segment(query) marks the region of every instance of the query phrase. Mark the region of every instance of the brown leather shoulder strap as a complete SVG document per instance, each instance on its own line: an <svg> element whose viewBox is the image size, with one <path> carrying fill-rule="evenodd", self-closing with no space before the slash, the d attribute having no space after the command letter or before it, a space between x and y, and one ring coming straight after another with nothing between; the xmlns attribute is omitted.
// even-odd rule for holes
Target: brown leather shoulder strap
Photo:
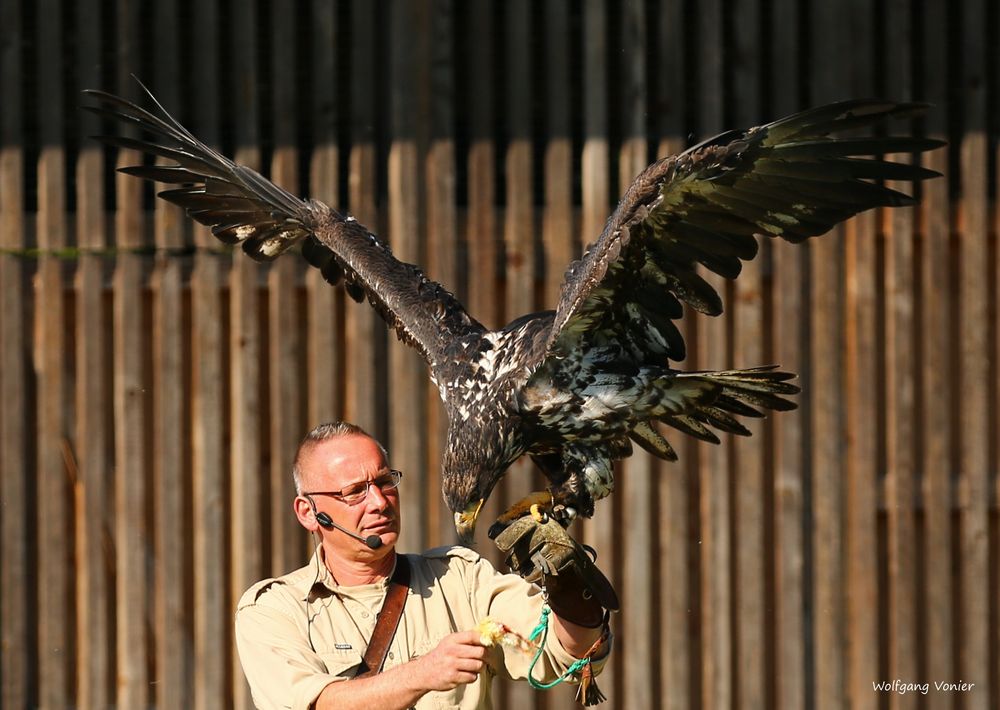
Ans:
<svg viewBox="0 0 1000 710"><path fill-rule="evenodd" d="M391 642L397 629L406 600L410 579L410 566L405 556L397 553L395 570L389 582L387 593L366 652L358 671L357 678L372 676L381 671Z"/></svg>

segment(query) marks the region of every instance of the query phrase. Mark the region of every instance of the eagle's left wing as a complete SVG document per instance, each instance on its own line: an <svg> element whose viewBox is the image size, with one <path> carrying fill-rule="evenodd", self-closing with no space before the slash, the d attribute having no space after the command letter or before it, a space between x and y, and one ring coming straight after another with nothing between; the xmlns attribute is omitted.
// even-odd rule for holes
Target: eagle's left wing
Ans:
<svg viewBox="0 0 1000 710"><path fill-rule="evenodd" d="M426 278L418 267L395 260L388 247L356 221L315 200L303 201L247 167L236 163L199 141L157 103L158 116L128 101L103 91L85 91L101 103L85 108L97 114L136 125L149 138L139 139L115 136L96 137L107 144L173 160L174 165L141 165L121 169L125 174L181 186L158 193L161 198L184 207L190 217L207 226L222 243L239 244L251 258L268 262L291 248L301 244L303 256L333 284L343 281L350 296L357 301L367 299L402 341L418 349L431 367L432 378L440 374L439 369L451 365L448 349L463 336L484 331L483 327L469 316L455 297L439 284Z"/></svg>
<svg viewBox="0 0 1000 710"><path fill-rule="evenodd" d="M815 108L754 129L726 132L674 157L655 162L636 178L610 218L599 240L567 270L545 357L561 357L567 350L612 342L629 348L637 364L665 365L666 359L677 361L685 357L684 341L673 321L682 316L681 301L703 314L720 315L723 303L716 290L695 272L698 264L730 280L739 275L743 261L754 258L758 248L756 234L796 242L825 233L836 224L872 207L912 205L912 197L877 184L883 180L924 180L938 174L922 167L857 156L926 151L941 146L942 142L918 137L831 137L831 133L868 126L890 117L912 117L924 111L925 105L856 100Z"/></svg>

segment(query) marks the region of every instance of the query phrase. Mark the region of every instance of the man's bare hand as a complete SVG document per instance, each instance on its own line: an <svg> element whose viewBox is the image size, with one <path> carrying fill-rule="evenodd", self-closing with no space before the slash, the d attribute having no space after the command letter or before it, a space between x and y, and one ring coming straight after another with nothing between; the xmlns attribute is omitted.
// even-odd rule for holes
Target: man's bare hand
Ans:
<svg viewBox="0 0 1000 710"><path fill-rule="evenodd" d="M483 667L487 651L480 641L480 635L475 631L466 631L451 634L443 638L434 649L419 659L424 681L430 690L439 691L446 691L474 681Z"/></svg>

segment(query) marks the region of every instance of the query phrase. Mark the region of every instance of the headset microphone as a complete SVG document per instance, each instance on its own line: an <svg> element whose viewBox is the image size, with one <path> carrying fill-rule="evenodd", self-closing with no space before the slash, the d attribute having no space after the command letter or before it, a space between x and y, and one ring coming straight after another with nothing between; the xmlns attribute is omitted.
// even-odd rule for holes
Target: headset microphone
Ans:
<svg viewBox="0 0 1000 710"><path fill-rule="evenodd" d="M373 550L380 548L383 544L379 536L373 534L366 537L361 536L333 522L326 512L319 512L315 517L318 524L322 527L328 530L337 529L351 537L363 542L366 546Z"/></svg>

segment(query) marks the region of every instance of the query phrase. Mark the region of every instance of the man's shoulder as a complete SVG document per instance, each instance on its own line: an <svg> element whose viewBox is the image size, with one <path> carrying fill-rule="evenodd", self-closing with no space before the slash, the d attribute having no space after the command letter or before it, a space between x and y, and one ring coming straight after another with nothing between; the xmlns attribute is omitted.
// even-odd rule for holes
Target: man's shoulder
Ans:
<svg viewBox="0 0 1000 710"><path fill-rule="evenodd" d="M424 552L419 556L431 560L445 560L448 565L455 561L462 561L475 564L481 561L485 561L478 553L468 547L452 545L443 546L432 548Z"/></svg>
<svg viewBox="0 0 1000 710"><path fill-rule="evenodd" d="M237 605L237 611L247 607L259 605L282 607L289 605L298 606L308 592L307 588L313 578L309 575L311 569L315 575L314 565L307 565L283 576L264 579L254 584L243 593Z"/></svg>

